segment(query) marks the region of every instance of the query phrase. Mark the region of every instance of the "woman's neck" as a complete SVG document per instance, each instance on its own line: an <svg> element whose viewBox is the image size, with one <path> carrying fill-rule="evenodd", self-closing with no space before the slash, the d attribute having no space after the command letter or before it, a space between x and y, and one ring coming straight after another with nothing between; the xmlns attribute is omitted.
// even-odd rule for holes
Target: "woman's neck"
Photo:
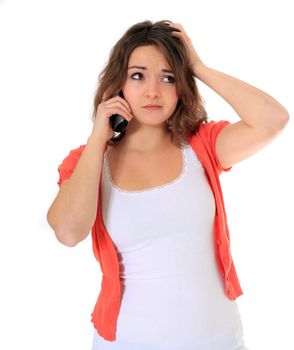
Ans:
<svg viewBox="0 0 294 350"><path fill-rule="evenodd" d="M127 151L142 152L142 153L155 151L161 149L165 147L171 143L171 133L167 129L161 128L163 129L155 128L142 128L135 131L132 130L127 127L126 132L124 136L118 143L115 147L118 147Z"/></svg>

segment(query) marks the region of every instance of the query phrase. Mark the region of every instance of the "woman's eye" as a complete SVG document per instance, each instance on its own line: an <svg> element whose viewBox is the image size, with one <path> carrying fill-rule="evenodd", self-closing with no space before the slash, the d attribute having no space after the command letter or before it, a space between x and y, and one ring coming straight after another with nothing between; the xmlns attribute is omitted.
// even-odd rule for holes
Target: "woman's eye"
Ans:
<svg viewBox="0 0 294 350"><path fill-rule="evenodd" d="M167 82L171 83L174 83L175 82L175 78L172 76L166 76L163 78L167 78L169 81Z"/></svg>
<svg viewBox="0 0 294 350"><path fill-rule="evenodd" d="M132 78L136 80L140 80L138 78L134 78L135 76L139 76L142 77L142 74L140 73L133 73L135 74L131 75Z"/></svg>

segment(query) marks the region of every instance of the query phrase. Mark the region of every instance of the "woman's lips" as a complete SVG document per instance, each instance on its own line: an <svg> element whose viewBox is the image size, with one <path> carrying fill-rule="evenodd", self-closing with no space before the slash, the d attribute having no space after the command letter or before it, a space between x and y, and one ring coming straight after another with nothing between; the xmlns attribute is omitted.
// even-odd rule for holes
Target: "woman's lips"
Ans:
<svg viewBox="0 0 294 350"><path fill-rule="evenodd" d="M151 110L157 110L162 107L158 105L147 105L143 107L144 109Z"/></svg>

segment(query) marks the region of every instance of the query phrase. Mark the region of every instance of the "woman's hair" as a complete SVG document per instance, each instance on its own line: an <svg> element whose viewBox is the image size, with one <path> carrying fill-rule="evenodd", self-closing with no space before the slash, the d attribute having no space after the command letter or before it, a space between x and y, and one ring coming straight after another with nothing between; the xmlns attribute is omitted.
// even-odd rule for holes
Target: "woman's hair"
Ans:
<svg viewBox="0 0 294 350"><path fill-rule="evenodd" d="M149 45L153 45L160 49L170 66L175 77L175 82L177 94L179 98L176 108L174 112L167 121L167 128L171 133L171 140L175 145L180 146L188 143L188 138L198 129L199 125L203 122L207 123L207 115L202 97L200 96L196 82L195 75L189 63L188 49L179 38L170 34L174 30L167 24L168 20L164 20L153 23L148 20L136 24L130 27L111 50L109 60L107 64L98 77L98 87L95 94L92 118L94 122L98 106L102 101L103 94L107 90L107 99L115 96L121 93L121 89L127 76L127 71L129 59L132 52L137 47ZM107 141L107 145L114 145L124 136L125 132L122 132Z"/></svg>

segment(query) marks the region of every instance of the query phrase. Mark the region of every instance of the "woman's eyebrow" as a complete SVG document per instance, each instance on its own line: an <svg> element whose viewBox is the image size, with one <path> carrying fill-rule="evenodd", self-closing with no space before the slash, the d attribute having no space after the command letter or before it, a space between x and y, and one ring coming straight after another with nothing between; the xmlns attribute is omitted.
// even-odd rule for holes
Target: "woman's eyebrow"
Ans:
<svg viewBox="0 0 294 350"><path fill-rule="evenodd" d="M129 67L128 68L128 69L132 69L134 68L138 69L147 70L147 67L134 65ZM167 73L173 73L172 70L167 69L163 69L160 71Z"/></svg>

